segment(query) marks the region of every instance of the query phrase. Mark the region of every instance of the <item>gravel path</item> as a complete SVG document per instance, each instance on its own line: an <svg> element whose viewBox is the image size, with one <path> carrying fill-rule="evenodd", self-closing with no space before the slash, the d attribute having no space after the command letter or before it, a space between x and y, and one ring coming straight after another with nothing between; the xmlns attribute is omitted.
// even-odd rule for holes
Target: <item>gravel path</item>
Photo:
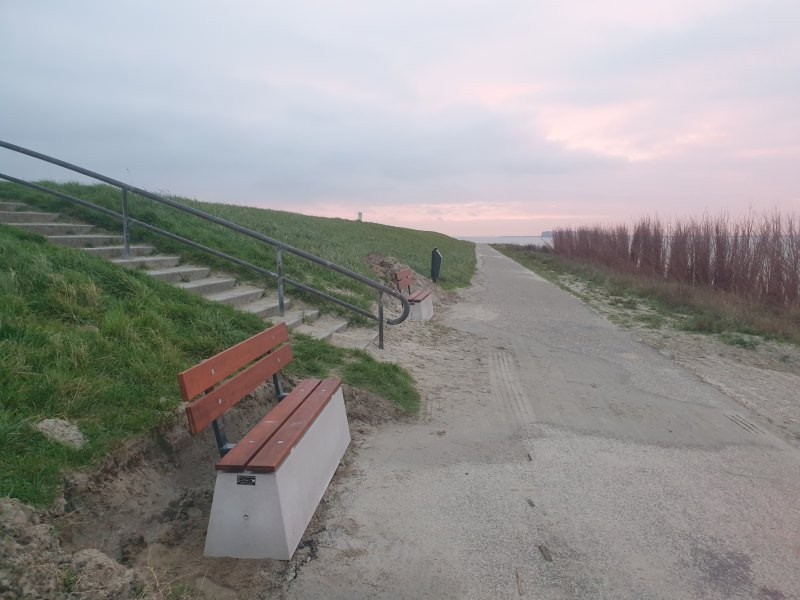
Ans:
<svg viewBox="0 0 800 600"><path fill-rule="evenodd" d="M285 595L289 598L543 598L786 599L800 596L800 455L765 418L600 316L564 292L486 246L478 246L479 272L458 303L437 308L434 322L405 324L387 331L387 350L377 355L409 367L425 397L421 419L387 425L355 446L352 476L337 478L316 546L316 559L303 565Z"/></svg>

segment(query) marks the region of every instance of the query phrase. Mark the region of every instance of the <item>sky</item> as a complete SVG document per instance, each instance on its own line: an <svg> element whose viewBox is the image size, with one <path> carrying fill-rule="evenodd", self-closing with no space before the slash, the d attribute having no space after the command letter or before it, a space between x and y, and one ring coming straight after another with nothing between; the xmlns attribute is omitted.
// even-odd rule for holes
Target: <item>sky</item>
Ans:
<svg viewBox="0 0 800 600"><path fill-rule="evenodd" d="M364 220L461 236L532 235L558 226L625 222L642 215L674 216L800 210L800 3L796 0L564 0L279 2L230 0L102 1L0 0L0 139L49 154L149 190L205 200L352 219L361 211ZM0 171L28 179L81 179L0 149Z"/></svg>

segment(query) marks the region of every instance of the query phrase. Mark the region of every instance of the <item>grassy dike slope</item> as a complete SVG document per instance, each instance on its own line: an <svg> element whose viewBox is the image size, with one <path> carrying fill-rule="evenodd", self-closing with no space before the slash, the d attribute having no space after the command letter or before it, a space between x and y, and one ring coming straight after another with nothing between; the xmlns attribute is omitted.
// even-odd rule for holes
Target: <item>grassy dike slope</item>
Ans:
<svg viewBox="0 0 800 600"><path fill-rule="evenodd" d="M37 505L47 505L55 496L64 470L85 467L127 438L151 430L175 418L175 408L179 401L176 374L183 369L263 329L260 319L196 297L135 271L127 271L80 251L50 245L43 238L0 225L0 448L0 493ZM227 218L247 215L251 228L276 216L282 220L279 229L295 232L285 240L301 246L297 238L325 238L331 251L323 254L366 273L366 252L400 255L402 248L421 247L414 260L404 259L418 269L423 254L429 256L431 243L440 243L448 257L448 245L472 252L472 246L434 234L335 220L316 219L297 215L231 208ZM379 363L363 352L336 348L301 336L294 344L296 360L292 367L297 376L337 373L343 380L391 399L409 411L415 411L419 398L408 373L395 365ZM42 418L66 418L79 427L89 442L80 451L49 441L33 428ZM461 263L460 276L450 272L449 286L464 284L471 272L470 260L450 258L448 268ZM12 187L3 185L4 199L29 202L49 209L48 200L12 193ZM107 194L109 188L94 186L85 190Z"/></svg>
<svg viewBox="0 0 800 600"><path fill-rule="evenodd" d="M438 283L447 290L468 285L475 268L474 245L437 233L419 231L365 222L314 217L279 211L201 202L177 197L170 197L176 201L234 222L331 261L373 279L375 275L369 267L367 256L374 252L393 257L422 274L429 274L432 248L438 247L443 256L442 274ZM206 245L275 271L275 250L271 247L208 222L131 194L129 201L130 216ZM375 292L370 288L290 255L284 255L285 275L367 308L376 301ZM13 184L0 184L0 200L23 202L44 210L56 211L102 227L113 232L120 232L120 223L97 213ZM133 228L132 239L155 244L161 252L181 254L186 260L220 268L247 278L255 277L250 271L238 271L230 264L161 237ZM59 184L43 182L46 186L121 212L120 191L105 185Z"/></svg>

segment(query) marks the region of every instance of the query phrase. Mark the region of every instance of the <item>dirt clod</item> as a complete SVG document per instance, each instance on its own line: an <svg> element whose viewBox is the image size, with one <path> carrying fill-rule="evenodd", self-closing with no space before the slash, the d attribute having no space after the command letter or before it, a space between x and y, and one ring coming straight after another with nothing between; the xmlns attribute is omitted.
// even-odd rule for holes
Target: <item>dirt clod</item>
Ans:
<svg viewBox="0 0 800 600"><path fill-rule="evenodd" d="M0 498L0 597L9 599L56 596L61 587L61 575L58 565L60 557L59 543L51 527L40 522L40 517L34 510L15 499L7 498Z"/></svg>
<svg viewBox="0 0 800 600"><path fill-rule="evenodd" d="M97 599L113 599L137 597L142 585L132 570L122 565L97 549L88 548L79 551L72 555L68 569L74 579L70 583L70 591L77 594Z"/></svg>
<svg viewBox="0 0 800 600"><path fill-rule="evenodd" d="M83 435L77 427L68 421L61 419L50 418L52 419L46 419L36 424L35 428L50 440L69 446L76 449L80 449L85 445L86 441Z"/></svg>

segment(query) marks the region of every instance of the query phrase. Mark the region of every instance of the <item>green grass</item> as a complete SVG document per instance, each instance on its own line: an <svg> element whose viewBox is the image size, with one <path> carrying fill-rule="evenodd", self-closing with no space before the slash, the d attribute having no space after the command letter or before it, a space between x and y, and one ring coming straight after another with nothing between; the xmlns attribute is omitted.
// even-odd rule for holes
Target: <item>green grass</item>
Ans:
<svg viewBox="0 0 800 600"><path fill-rule="evenodd" d="M760 342L758 338L726 332L720 335L720 339L726 344L750 350L755 350L758 346Z"/></svg>
<svg viewBox="0 0 800 600"><path fill-rule="evenodd" d="M623 307L628 308L634 309L638 307L638 301L632 298L624 298L619 296L615 296L610 299L610 304Z"/></svg>
<svg viewBox="0 0 800 600"><path fill-rule="evenodd" d="M654 329L661 329L665 324L666 320L662 315L650 313L642 313L635 316L635 320L649 328Z"/></svg>
<svg viewBox="0 0 800 600"><path fill-rule="evenodd" d="M565 288L563 277L572 277L611 296L610 304L633 309L641 304L652 311L635 319L656 329L670 322L687 331L728 336L722 340L744 348L753 343L753 336L796 344L800 344L800 311L790 308L782 309L752 302L742 298L705 288L695 288L681 283L620 273L600 265L567 259L548 252L538 252L511 245L499 245L495 248L522 265Z"/></svg>
<svg viewBox="0 0 800 600"><path fill-rule="evenodd" d="M154 429L174 419L179 397L176 376L179 371L262 330L266 324L256 317L197 297L155 280L141 272L123 270L102 259L47 243L44 238L0 225L0 448L0 494L38 505L48 505L57 492L64 470L84 468L126 439ZM382 365L363 352L334 349L324 343L304 338L297 341L293 372L300 375L339 373L346 383L364 387L393 400L410 411L419 403L410 375L395 365ZM80 451L47 440L32 427L44 418L65 418L77 425L88 441Z"/></svg>
<svg viewBox="0 0 800 600"><path fill-rule="evenodd" d="M345 349L317 342L307 336L296 335L292 350L297 360L297 367L290 367L290 372L298 372L304 376L315 377L324 377L330 374L338 375L349 385L374 392L392 401L408 413L414 413L419 409L420 397L407 372L396 364L379 362L374 359L367 353L361 350Z"/></svg>
<svg viewBox="0 0 800 600"><path fill-rule="evenodd" d="M372 279L376 278L367 261L367 256L374 252L393 257L422 274L430 275L431 250L437 246L444 257L439 283L446 290L468 285L475 268L474 244L436 233L419 231L371 223L306 216L287 212L202 202L175 197L171 199L242 225L333 262ZM134 195L129 195L129 208L132 217L225 252L274 272L276 256L274 248L219 226ZM284 271L287 276L368 309L376 300L376 293L371 288L291 255L284 254ZM122 231L119 222L93 211L15 184L0 183L0 200L23 202L43 210L56 211L114 232ZM258 279L252 272L165 238L134 228L131 239L155 244L161 252L181 254L187 261L212 266L271 287L275 283ZM121 213L120 191L105 185L39 183ZM329 303L321 307L334 310L336 305Z"/></svg>

